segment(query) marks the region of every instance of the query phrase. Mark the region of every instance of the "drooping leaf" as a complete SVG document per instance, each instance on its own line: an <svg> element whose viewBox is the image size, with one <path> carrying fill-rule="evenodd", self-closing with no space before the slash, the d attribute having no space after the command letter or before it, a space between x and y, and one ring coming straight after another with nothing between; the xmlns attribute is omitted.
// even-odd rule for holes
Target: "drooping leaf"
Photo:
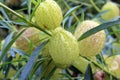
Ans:
<svg viewBox="0 0 120 80"><path fill-rule="evenodd" d="M19 80L27 80L28 76L33 68L35 61L39 53L45 45L45 43L46 45L48 41L43 42L42 44L39 44L41 45L37 47L32 54L29 59L29 60L26 65L25 65L23 70L19 78Z"/></svg>
<svg viewBox="0 0 120 80"><path fill-rule="evenodd" d="M16 35L12 40L11 39L7 46L5 46L5 47L2 51L2 53L0 57L0 62L2 60L7 53L7 52L16 40L25 30L25 29L22 30L17 34Z"/></svg>
<svg viewBox="0 0 120 80"><path fill-rule="evenodd" d="M85 73L84 80L94 80L91 67L89 63L87 69Z"/></svg>

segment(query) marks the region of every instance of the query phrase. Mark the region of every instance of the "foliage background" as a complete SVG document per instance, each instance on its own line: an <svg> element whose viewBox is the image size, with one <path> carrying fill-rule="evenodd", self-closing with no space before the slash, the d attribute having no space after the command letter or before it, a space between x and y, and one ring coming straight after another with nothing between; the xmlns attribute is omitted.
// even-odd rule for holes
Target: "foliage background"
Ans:
<svg viewBox="0 0 120 80"><path fill-rule="evenodd" d="M3 78L5 79L10 76L10 73L12 76L12 80L14 80L19 76L20 76L21 71L24 70L26 70L22 72L26 72L26 76L21 74L22 77L24 77L28 76L28 80L33 80L42 78L44 70L39 76L40 71L39 68L41 65L46 59L47 58L42 57L42 54L39 54L39 59L37 56L37 51L39 52L40 49L40 52L42 48L46 42L39 46L33 53L36 54L36 55L29 55L18 49L14 47L11 47L11 46L16 40L24 31L24 29L22 28L26 28L30 27L29 22L28 22L25 20L31 21L32 12L34 11L35 4L36 4L34 0L21 0L21 2L15 3L16 4L11 4L5 0L0 0L0 2L1 2L24 17L25 18L21 18L17 16L11 12L1 7L0 8L0 16L1 14L0 20L0 34L1 39L5 39L5 43L3 45L3 52L1 49L1 54L0 61L2 61L0 65L0 74L4 73ZM100 16L101 15L104 13L99 12L99 10L107 1L108 0L55 0L60 6L62 8L63 16L64 14L64 19L61 25L67 30L73 33L78 24L85 20L98 20L103 23L107 21L102 20ZM104 63L104 59L102 59L103 55L107 55L106 54L110 56L118 54L120 54L120 44L119 42L120 38L119 33L120 35L120 25L115 25L115 24L113 25L118 27L112 27L108 28L107 26L104 28L101 27L101 29L105 29L107 36L107 38L105 46L103 50L100 55L96 56L99 61L103 64ZM83 79L84 75L77 70L72 67L69 68L64 70L63 69L63 74L65 77L66 78L70 80L78 79ZM73 72L79 72L79 76L77 77L72 77L72 75L68 72L69 70ZM55 68L53 68L53 69L48 77L48 79L50 78L51 74L53 74L55 70ZM117 3L120 8L120 1L118 0L112 0ZM21 32L16 32L19 28L23 29ZM14 74L12 75L9 71L13 71ZM1 26L2 27L6 29L5 30L1 30ZM31 67L28 65L31 64L35 64L34 65L34 67L31 65ZM39 75L36 79L36 77L34 74ZM90 76L87 78L90 78L91 74L87 74ZM114 43L116 43L119 45L114 45ZM35 0L39 2L41 0ZM36 60L35 62L36 58L38 58L37 62ZM96 29L96 33L98 30L99 29ZM89 32L90 35L93 33ZM35 71L39 71L37 72L35 74ZM8 0L8 1L12 1L13 0ZM5 54L2 55L2 52L3 53ZM4 32L1 33L1 31L2 31ZM34 69L33 70L31 70L32 68ZM26 68L23 67L26 66ZM88 70L90 70L89 67ZM2 41L1 44L2 46Z"/></svg>

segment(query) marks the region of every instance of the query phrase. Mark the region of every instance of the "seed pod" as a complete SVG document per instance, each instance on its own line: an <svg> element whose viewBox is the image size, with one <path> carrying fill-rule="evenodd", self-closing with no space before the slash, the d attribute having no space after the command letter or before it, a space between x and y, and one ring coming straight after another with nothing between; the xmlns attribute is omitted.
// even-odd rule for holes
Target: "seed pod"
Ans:
<svg viewBox="0 0 120 80"><path fill-rule="evenodd" d="M109 70L115 75L119 77L120 75L120 55L114 55L116 56L107 57L105 60L106 63Z"/></svg>
<svg viewBox="0 0 120 80"><path fill-rule="evenodd" d="M43 3L42 1L36 10L35 13L35 19L37 24L43 29L51 30L56 28L56 27L60 26L60 25L62 21L63 17L61 9L57 3L53 0L45 0Z"/></svg>
<svg viewBox="0 0 120 80"><path fill-rule="evenodd" d="M79 51L80 49L79 53L83 56L84 56L88 57L97 55L99 52L100 54L100 52L104 46L106 38L105 32L103 30L101 31L96 33L78 42L79 44ZM79 25L78 26L76 29L74 34L77 39L84 33L93 28L99 25L98 23L93 21L87 20L83 22Z"/></svg>
<svg viewBox="0 0 120 80"><path fill-rule="evenodd" d="M101 11L107 11L108 9L108 12L104 13L102 16L103 19L105 20L109 20L115 17L119 16L120 13L119 8L117 5L117 4L114 3L109 1L110 2L108 2L103 6Z"/></svg>
<svg viewBox="0 0 120 80"><path fill-rule="evenodd" d="M32 28L28 28L16 41L16 47L26 52L26 53L30 53L31 52L39 45L41 45L39 44L43 41L41 40L44 39L48 36L46 35L39 30L35 28L31 27ZM32 44L32 45L31 46L31 44Z"/></svg>
<svg viewBox="0 0 120 80"><path fill-rule="evenodd" d="M49 53L51 56L56 65L59 67L65 68L71 65L74 61L79 55L79 52L77 40L75 38L70 32L66 31L60 27L58 28L57 28L53 31L53 35L50 40L48 44L49 49Z"/></svg>

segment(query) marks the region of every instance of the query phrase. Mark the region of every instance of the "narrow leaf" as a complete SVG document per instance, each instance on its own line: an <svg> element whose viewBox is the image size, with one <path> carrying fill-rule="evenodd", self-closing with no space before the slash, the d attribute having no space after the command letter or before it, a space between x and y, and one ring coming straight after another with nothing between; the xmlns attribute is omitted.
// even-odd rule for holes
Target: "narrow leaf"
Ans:
<svg viewBox="0 0 120 80"><path fill-rule="evenodd" d="M79 41L84 39L92 35L93 34L98 33L96 32L100 31L104 29L108 29L106 28L112 27L117 24L120 24L120 20L117 20L113 21L107 22L96 27L91 29L83 34L78 40Z"/></svg>
<svg viewBox="0 0 120 80"><path fill-rule="evenodd" d="M39 0L35 6L35 7L30 17L30 19L31 21L33 17L36 10L40 4L41 2L41 0Z"/></svg>
<svg viewBox="0 0 120 80"><path fill-rule="evenodd" d="M7 53L7 52L10 48L12 45L16 40L25 30L24 28L23 30L14 37L8 44L2 51L2 53L0 57L0 62L2 60Z"/></svg>
<svg viewBox="0 0 120 80"><path fill-rule="evenodd" d="M7 13L4 9L0 7L0 12L2 12L2 13L6 20L7 18L8 22L10 20L7 14L5 13Z"/></svg>
<svg viewBox="0 0 120 80"><path fill-rule="evenodd" d="M68 16L74 11L79 8L80 8L80 6L76 6L72 8L65 14L64 18L66 18Z"/></svg>
<svg viewBox="0 0 120 80"><path fill-rule="evenodd" d="M1 20L0 19L0 24L5 28L9 29L11 31L15 31L15 28L8 23L8 22Z"/></svg>
<svg viewBox="0 0 120 80"><path fill-rule="evenodd" d="M84 80L94 80L91 67L89 63L87 69L85 73Z"/></svg>
<svg viewBox="0 0 120 80"><path fill-rule="evenodd" d="M2 51L3 49L4 51L4 49L9 43L12 39L14 32L13 32L7 36L3 45Z"/></svg>
<svg viewBox="0 0 120 80"><path fill-rule="evenodd" d="M19 78L19 80L27 80L28 76L29 75L31 71L34 66L35 61L39 53L45 45L45 43L46 45L48 41L43 42L40 46L38 46L32 54L30 58L29 59L29 60L25 66Z"/></svg>
<svg viewBox="0 0 120 80"><path fill-rule="evenodd" d="M29 17L30 19L31 9L32 9L31 6L31 0L27 0L28 4L27 3L28 7L28 11Z"/></svg>

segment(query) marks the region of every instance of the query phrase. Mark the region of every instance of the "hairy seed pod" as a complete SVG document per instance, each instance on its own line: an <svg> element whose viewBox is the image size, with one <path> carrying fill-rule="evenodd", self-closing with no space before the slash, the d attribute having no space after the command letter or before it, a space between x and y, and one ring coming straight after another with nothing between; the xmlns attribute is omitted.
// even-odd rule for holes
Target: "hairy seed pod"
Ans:
<svg viewBox="0 0 120 80"><path fill-rule="evenodd" d="M62 21L63 17L61 9L57 3L53 0L45 0L45 1L40 3L40 4L36 10L35 13L35 19L37 24L43 29L52 30L59 26L60 26L60 25Z"/></svg>
<svg viewBox="0 0 120 80"><path fill-rule="evenodd" d="M88 57L97 55L99 52L100 54L100 52L104 46L106 39L106 35L104 31L104 30L101 31L96 33L78 42L79 44L79 53L83 56L84 56ZM84 21L79 25L78 26L76 29L74 34L77 39L84 33L93 28L99 25L98 23L93 21L87 20L85 21Z"/></svg>
<svg viewBox="0 0 120 80"><path fill-rule="evenodd" d="M115 56L107 57L105 60L105 61L109 70L115 75L119 77L120 75L120 55L113 55Z"/></svg>
<svg viewBox="0 0 120 80"><path fill-rule="evenodd" d="M46 35L39 30L35 28L31 27L27 29L26 30L18 39L17 39L15 43L16 43L16 47L26 52L26 53L30 53L31 52L39 45L40 45L40 44L42 41L44 39L48 36Z"/></svg>
<svg viewBox="0 0 120 80"><path fill-rule="evenodd" d="M109 2L106 3L105 5L102 7L101 11L107 11L106 13L103 14L102 17L105 20L109 20L115 17L119 16L120 13L119 7L117 6L117 4L114 3L109 1ZM108 11L107 10L108 10Z"/></svg>
<svg viewBox="0 0 120 80"><path fill-rule="evenodd" d="M50 38L50 40L48 44L49 49L49 53L51 56L56 65L59 67L65 68L69 66L74 62L75 58L77 58L79 56L79 52L78 45L77 41L73 35L69 32L60 27L56 28L53 32L53 36Z"/></svg>

